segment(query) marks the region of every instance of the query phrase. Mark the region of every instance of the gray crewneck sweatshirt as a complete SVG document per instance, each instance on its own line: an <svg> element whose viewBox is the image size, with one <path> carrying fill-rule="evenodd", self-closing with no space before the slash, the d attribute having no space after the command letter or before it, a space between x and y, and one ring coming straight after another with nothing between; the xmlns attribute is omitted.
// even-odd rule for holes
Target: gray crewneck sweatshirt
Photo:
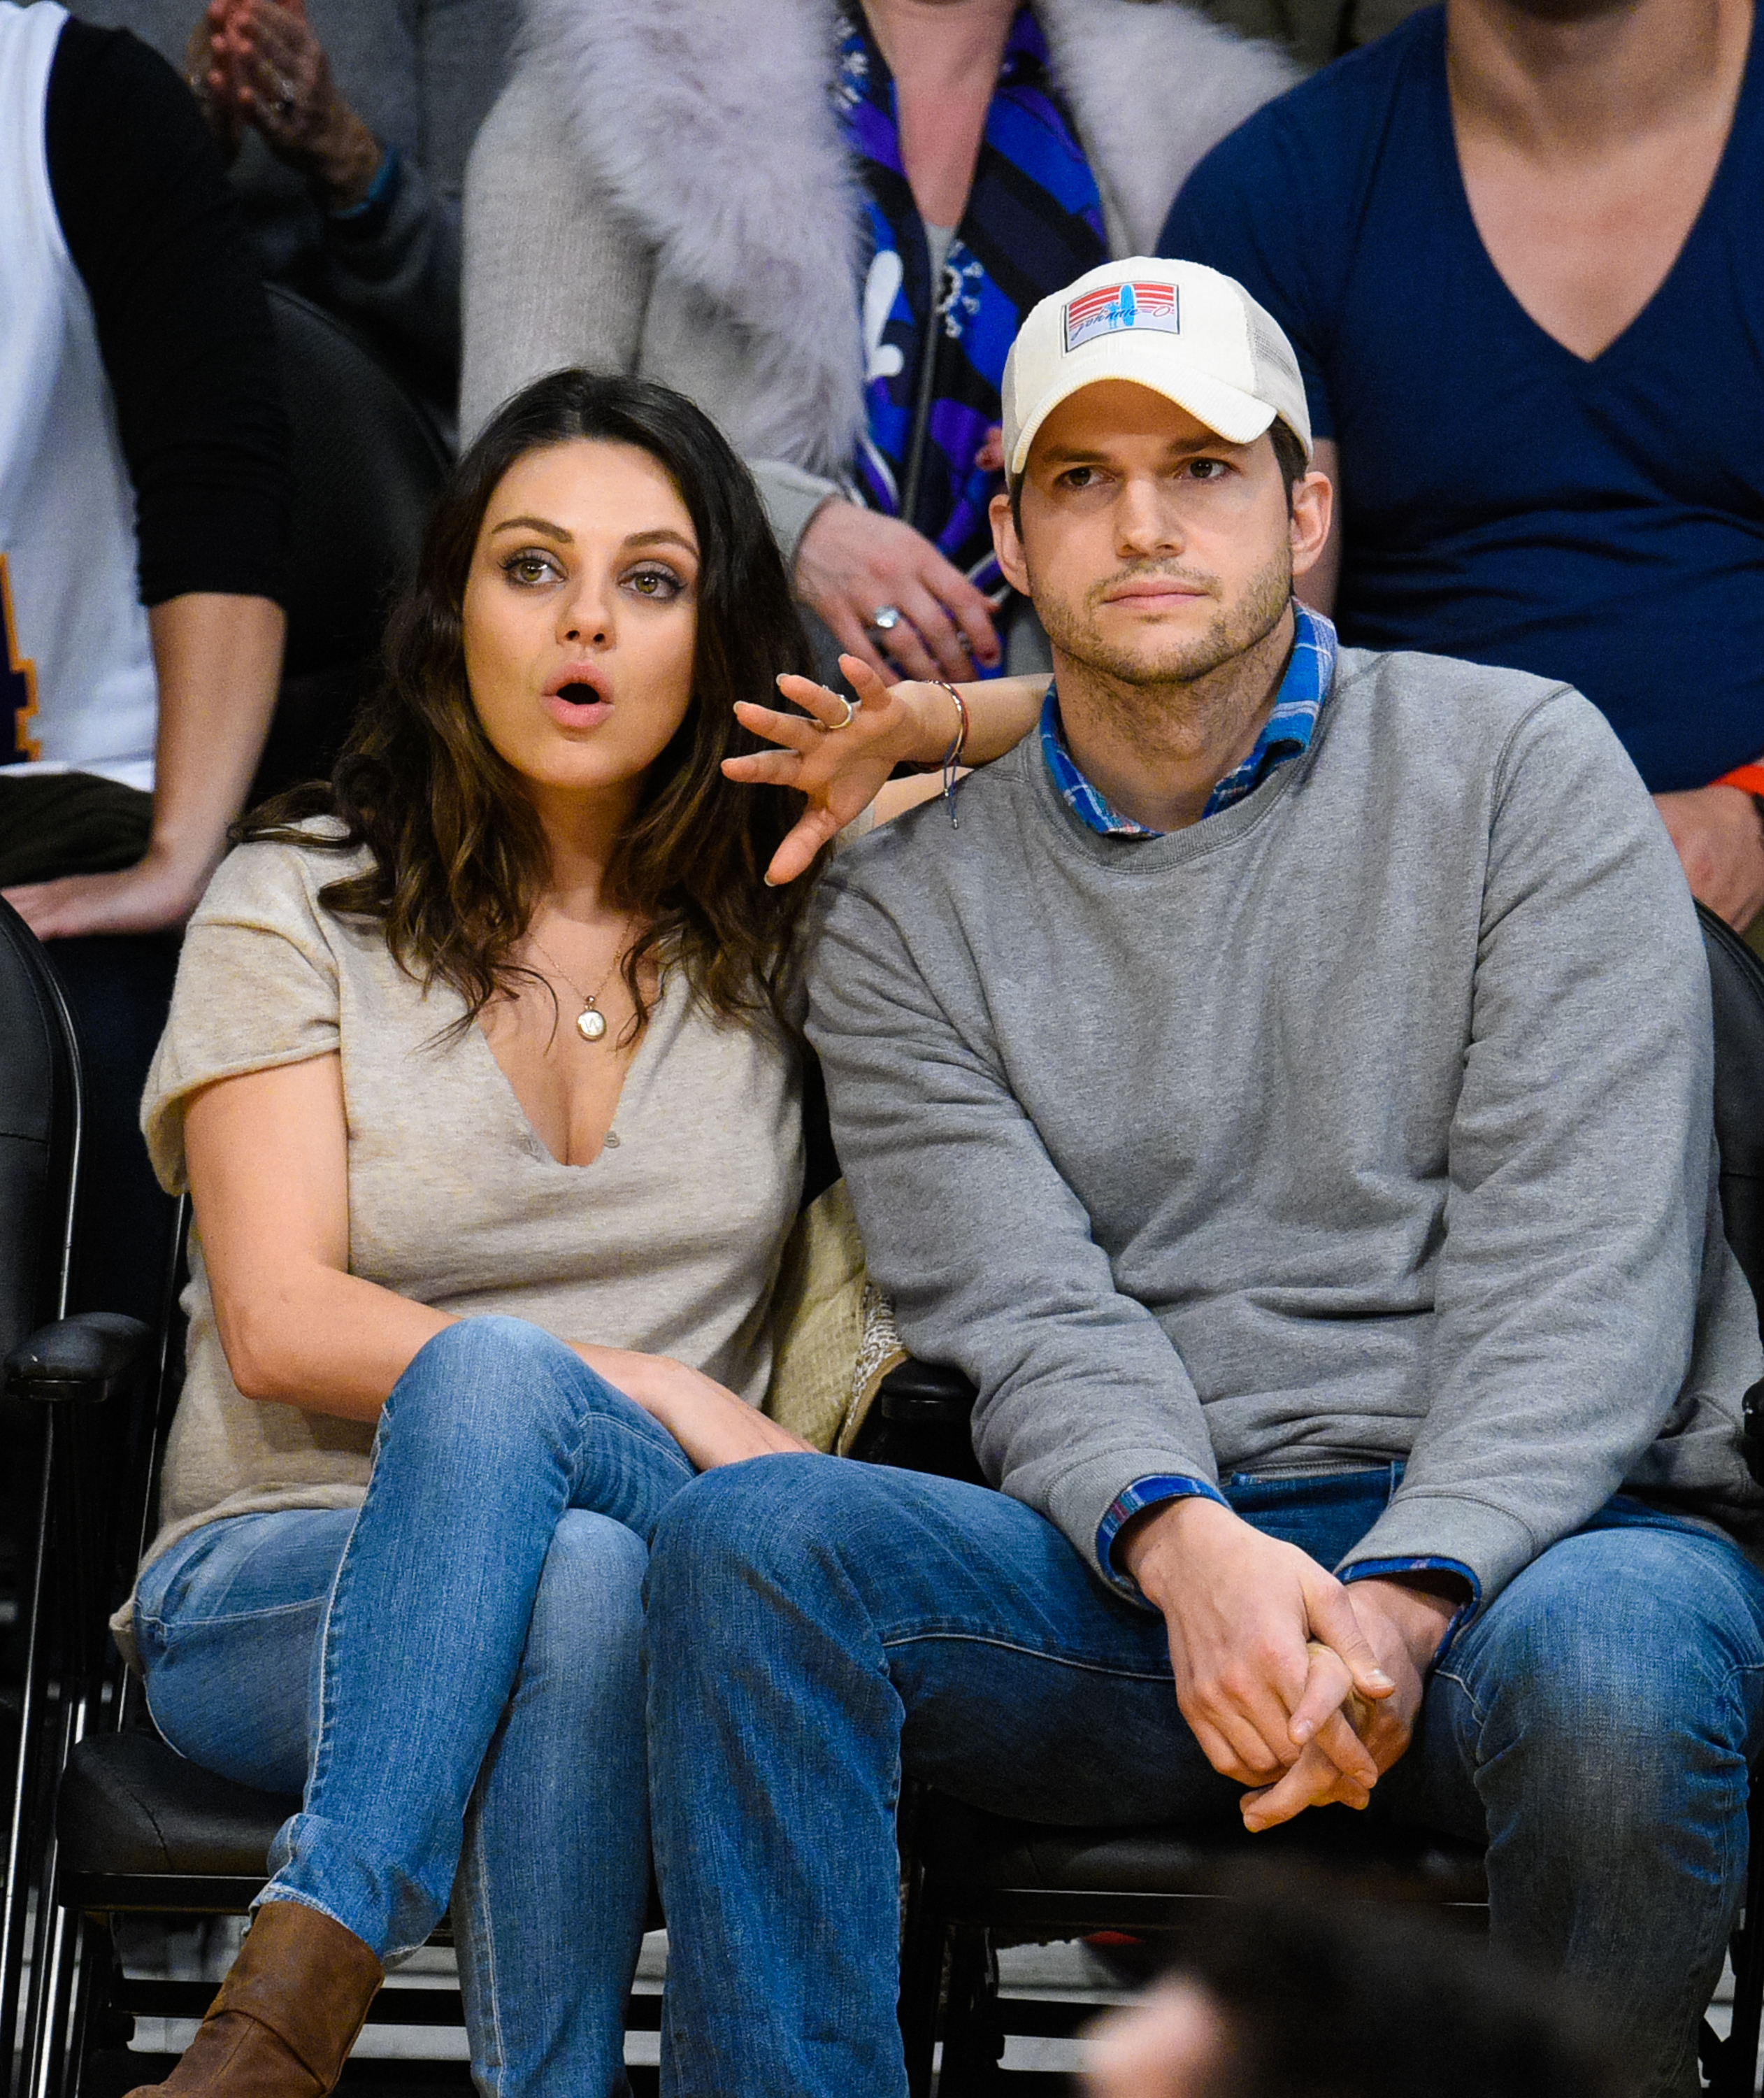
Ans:
<svg viewBox="0 0 1764 2098"><path fill-rule="evenodd" d="M1106 839L1084 827L1053 789L1036 736L961 787L957 829L937 801L865 839L833 867L816 902L810 1033L826 1064L835 1132L871 1266L915 1355L960 1366L979 1385L975 1446L990 1479L1052 1520L1094 1565L1100 1522L1124 1489L1147 1476L1297 1473L1406 1459L1403 1484L1346 1566L1426 1555L1468 1566L1484 1600L1626 1484L1750 1536L1763 1501L1738 1447L1740 1396L1764 1367L1752 1295L1721 1234L1712 1141L1711 1032L1706 963L1686 885L1656 810L1604 718L1576 692L1527 675L1428 656L1345 651L1311 747L1232 810L1155 841Z"/></svg>

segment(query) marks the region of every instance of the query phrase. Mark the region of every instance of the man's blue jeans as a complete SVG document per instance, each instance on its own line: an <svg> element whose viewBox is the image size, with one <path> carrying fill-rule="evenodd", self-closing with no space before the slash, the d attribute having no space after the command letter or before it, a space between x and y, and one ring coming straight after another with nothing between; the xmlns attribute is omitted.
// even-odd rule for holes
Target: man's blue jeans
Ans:
<svg viewBox="0 0 1764 2098"><path fill-rule="evenodd" d="M652 1822L671 1953L663 2041L663 2089L672 2098L878 2098L906 2090L896 2012L898 1885L893 1817L902 1770L977 1806L1058 1824L1104 1824L1234 1812L1240 1790L1209 1767L1176 1708L1161 1618L1108 1592L1048 1522L1007 1496L951 1481L850 1464L769 1456L704 1475L672 1501L655 1531L647 1587ZM1595 1993L1653 2098L1696 2091L1695 2034L1743 1893L1749 1766L1764 1745L1764 1579L1728 1541L1620 1498L1580 1533L1547 1550L1461 1633L1429 1683L1412 1748L1380 1784L1373 1808L1488 1842L1491 1937L1501 1948ZM1239 1513L1332 1566L1371 1525L1399 1475L1393 1466L1343 1477L1229 1484Z"/></svg>
<svg viewBox="0 0 1764 2098"><path fill-rule="evenodd" d="M382 1411L371 1482L361 1511L254 1513L208 1524L160 1556L141 1580L134 1618L153 1716L172 1745L203 1766L249 1784L305 1796L270 1854L275 1876L262 1898L304 1901L331 1916L390 1962L424 1942L451 1896L476 2079L485 2093L624 2094L624 2007L641 1939L650 1876L643 1701L641 1590L647 1539L662 1507L694 1474L681 1449L652 1419L535 1326L505 1318L456 1323L422 1349Z"/></svg>

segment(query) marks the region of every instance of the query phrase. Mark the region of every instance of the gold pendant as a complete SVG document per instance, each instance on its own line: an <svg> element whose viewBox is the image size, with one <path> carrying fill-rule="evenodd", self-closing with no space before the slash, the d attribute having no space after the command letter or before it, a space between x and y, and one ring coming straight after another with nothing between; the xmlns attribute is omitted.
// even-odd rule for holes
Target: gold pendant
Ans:
<svg viewBox="0 0 1764 2098"><path fill-rule="evenodd" d="M585 1041L592 1042L599 1041L606 1034L608 1024L605 1016L597 1009L590 1000L578 1016L575 1023L577 1033Z"/></svg>

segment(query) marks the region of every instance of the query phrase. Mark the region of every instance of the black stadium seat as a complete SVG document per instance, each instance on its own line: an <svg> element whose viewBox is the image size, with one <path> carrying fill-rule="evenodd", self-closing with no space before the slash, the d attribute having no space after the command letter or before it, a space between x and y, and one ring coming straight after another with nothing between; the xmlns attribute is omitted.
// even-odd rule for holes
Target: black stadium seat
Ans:
<svg viewBox="0 0 1764 2098"><path fill-rule="evenodd" d="M354 709L373 679L384 617L392 597L413 571L425 520L450 468L449 452L433 423L415 397L344 322L283 287L267 287L292 431L294 489L287 596L288 630L279 704L253 791L253 800L328 770Z"/></svg>

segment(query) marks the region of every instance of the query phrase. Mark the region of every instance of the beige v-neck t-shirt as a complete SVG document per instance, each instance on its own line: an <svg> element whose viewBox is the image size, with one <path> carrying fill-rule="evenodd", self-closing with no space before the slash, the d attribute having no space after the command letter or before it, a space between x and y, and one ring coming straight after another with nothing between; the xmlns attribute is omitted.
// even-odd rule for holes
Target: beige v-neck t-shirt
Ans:
<svg viewBox="0 0 1764 2098"><path fill-rule="evenodd" d="M797 1058L771 1025L718 1022L671 970L627 1073L605 1149L585 1167L558 1164L536 1135L480 1029L437 1040L464 1007L445 986L423 992L395 963L377 926L338 918L316 901L321 888L367 865L366 854L258 843L235 849L217 871L186 933L169 1018L147 1080L142 1121L156 1174L170 1192L186 1187L182 1113L191 1093L215 1079L336 1052L340 1056L347 1127L350 1273L454 1315L511 1315L564 1338L672 1356L759 1403L771 1366L770 1293L799 1198L803 1165ZM374 1425L244 1398L227 1372L197 1236L191 1232L187 1376L169 1442L152 1559L200 1524L248 1512L358 1505L370 1475Z"/></svg>

